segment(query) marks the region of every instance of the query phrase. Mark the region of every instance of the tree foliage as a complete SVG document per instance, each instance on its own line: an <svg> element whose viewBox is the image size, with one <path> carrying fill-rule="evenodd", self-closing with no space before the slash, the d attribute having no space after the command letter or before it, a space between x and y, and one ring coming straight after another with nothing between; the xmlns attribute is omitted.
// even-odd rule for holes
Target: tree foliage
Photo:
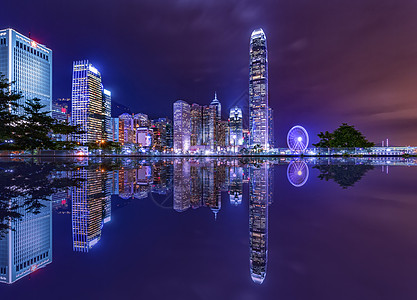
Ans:
<svg viewBox="0 0 417 300"><path fill-rule="evenodd" d="M17 115L13 113L19 106L18 101L23 96L19 93L15 92L11 90L12 86L7 80L4 75L0 75L0 144L6 143L4 141L12 140L15 129L15 124L19 119Z"/></svg>
<svg viewBox="0 0 417 300"><path fill-rule="evenodd" d="M0 74L0 149L8 149L31 150L32 152L36 149L72 149L76 144L67 139L73 134L79 134L84 133L79 126L73 126L59 122L51 117L49 111L45 111L45 106L41 104L41 100L36 98L25 101L24 105L20 104L19 100L23 97L21 93L16 92L13 88L14 83L9 83L4 76ZM57 142L52 139L52 134L60 134L66 136L66 142ZM17 112L23 110L23 114Z"/></svg>
<svg viewBox="0 0 417 300"><path fill-rule="evenodd" d="M359 131L352 125L348 125L347 123L343 123L341 126L331 133L327 131L325 133L321 132L317 135L320 139L319 143L313 144L315 147L326 148L361 148L372 147L375 145L373 142L369 142L360 131Z"/></svg>

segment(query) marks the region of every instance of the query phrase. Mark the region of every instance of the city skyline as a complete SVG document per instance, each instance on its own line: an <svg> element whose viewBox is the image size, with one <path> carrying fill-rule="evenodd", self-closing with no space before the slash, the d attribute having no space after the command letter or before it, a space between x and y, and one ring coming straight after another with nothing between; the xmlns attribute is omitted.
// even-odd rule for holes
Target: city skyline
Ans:
<svg viewBox="0 0 417 300"><path fill-rule="evenodd" d="M83 23L63 26L59 31L53 28L51 20L69 21L78 6L76 1L61 7L54 3L47 5L47 9L41 10L31 4L19 9L22 18L18 22L8 15L1 19L0 28L13 28L45 45L54 51L53 98L69 97L70 92L68 68L73 60L88 56L106 76L114 101L129 106L135 111L147 111L151 118L170 115L166 103L180 99L201 103L211 100L213 89L222 95L223 109L227 111L247 97L245 70L248 64L247 54L248 44L247 37L254 28L262 27L267 34L270 57L270 103L276 114L275 122L277 147L285 146L285 132L299 122L312 133L334 129L343 122L352 123L378 144L387 137L393 145L415 145L417 134L407 129L415 123L417 90L411 80L416 76L416 46L410 42L417 22L413 16L416 6L415 1L404 1L400 3L365 1L342 1L339 5L320 1L313 6L307 3L292 4L263 1L258 5L245 2L241 4L229 1L210 4L197 2L189 8L180 1L169 2L161 7L146 1L132 5L131 10L126 10L125 1L116 6L108 2L102 3L91 27L87 31L79 30ZM139 20L139 26L131 26L123 22L127 16ZM124 36L142 36L144 38L124 44ZM4 10L14 11L18 8L15 3L6 2ZM105 22L108 11L112 11L112 19L119 22ZM186 38L193 41L183 53ZM230 18L222 18L226 12L232 12ZM103 47L98 47L99 43L112 40ZM146 57L146 60L135 60L134 57ZM156 88L160 83L164 83L164 89ZM148 18L143 12L153 12ZM145 48L143 40L150 41ZM311 11L307 17L303 11ZM127 47L119 48L120 43ZM83 20L90 20L90 15Z"/></svg>

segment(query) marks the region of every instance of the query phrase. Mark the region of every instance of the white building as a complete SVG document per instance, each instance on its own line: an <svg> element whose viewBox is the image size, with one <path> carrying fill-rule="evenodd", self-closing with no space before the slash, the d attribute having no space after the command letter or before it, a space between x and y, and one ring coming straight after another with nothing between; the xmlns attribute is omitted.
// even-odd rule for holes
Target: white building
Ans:
<svg viewBox="0 0 417 300"><path fill-rule="evenodd" d="M9 82L15 82L13 89L22 93L22 97L18 102L23 105L27 99L28 100L35 98L40 99L45 111L51 111L52 103L52 50L21 34L12 29L0 30L0 73L4 75ZM23 114L23 109L19 108L17 114Z"/></svg>

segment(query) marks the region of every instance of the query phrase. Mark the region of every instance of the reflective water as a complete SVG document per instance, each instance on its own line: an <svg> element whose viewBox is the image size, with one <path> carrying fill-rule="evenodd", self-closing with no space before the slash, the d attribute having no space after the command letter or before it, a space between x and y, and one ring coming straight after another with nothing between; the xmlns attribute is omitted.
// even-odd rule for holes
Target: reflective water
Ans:
<svg viewBox="0 0 417 300"><path fill-rule="evenodd" d="M414 282L417 274L417 209L416 160L399 158L295 160L285 159L176 159L145 160L125 159L72 159L57 161L45 159L0 159L0 299L21 299L29 297L39 299L345 299L417 299L417 288Z"/></svg>

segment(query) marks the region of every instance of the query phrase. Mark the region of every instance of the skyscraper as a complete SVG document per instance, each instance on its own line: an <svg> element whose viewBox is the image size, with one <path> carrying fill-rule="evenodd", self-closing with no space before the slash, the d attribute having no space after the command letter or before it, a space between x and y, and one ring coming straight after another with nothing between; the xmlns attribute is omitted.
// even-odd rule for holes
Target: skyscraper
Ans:
<svg viewBox="0 0 417 300"><path fill-rule="evenodd" d="M191 116L191 138L190 140L191 146L195 146L203 144L202 143L202 132L203 134L202 125L202 108L199 104L193 103L191 107L191 112L190 110Z"/></svg>
<svg viewBox="0 0 417 300"><path fill-rule="evenodd" d="M268 76L267 53L266 35L262 29L257 29L252 32L250 43L250 61L249 84L249 127L250 135L249 146L253 146L259 144L262 148L269 149L268 137L269 133L268 127L269 123L268 118Z"/></svg>
<svg viewBox="0 0 417 300"><path fill-rule="evenodd" d="M202 136L202 144L208 146L212 151L216 149L216 145L217 125L218 121L216 111L217 113L217 109L216 106L215 106L209 105L211 106L205 106L203 107L202 118L203 119L202 124L203 131Z"/></svg>
<svg viewBox="0 0 417 300"><path fill-rule="evenodd" d="M15 82L14 89L21 92L23 97L18 102L23 105L26 100L37 98L41 99L41 104L45 106L44 111L50 111L52 104L52 50L21 34L12 29L0 30L0 73L4 75L9 82ZM19 108L15 113L24 114L23 108Z"/></svg>
<svg viewBox="0 0 417 300"><path fill-rule="evenodd" d="M230 110L229 119L230 136L229 137L230 145L234 147L243 145L243 121L242 110L238 107L234 107Z"/></svg>
<svg viewBox="0 0 417 300"><path fill-rule="evenodd" d="M103 126L106 114L103 105L103 90L101 82L101 76L98 70L87 60L73 61L72 92L72 125L80 125L85 133L81 134L75 136L75 141L83 143L92 142L99 142L105 138L103 134Z"/></svg>
<svg viewBox="0 0 417 300"><path fill-rule="evenodd" d="M108 141L112 141L113 136L112 135L111 114L111 93L108 89L103 89L103 96L102 94L103 103L102 107L103 111L102 130L103 134L103 138Z"/></svg>
<svg viewBox="0 0 417 300"><path fill-rule="evenodd" d="M174 139L174 152L185 152L189 151L190 147L191 124L190 119L190 105L186 102L182 100L177 100L179 101L174 102L173 106L174 114L174 133L173 131Z"/></svg>

